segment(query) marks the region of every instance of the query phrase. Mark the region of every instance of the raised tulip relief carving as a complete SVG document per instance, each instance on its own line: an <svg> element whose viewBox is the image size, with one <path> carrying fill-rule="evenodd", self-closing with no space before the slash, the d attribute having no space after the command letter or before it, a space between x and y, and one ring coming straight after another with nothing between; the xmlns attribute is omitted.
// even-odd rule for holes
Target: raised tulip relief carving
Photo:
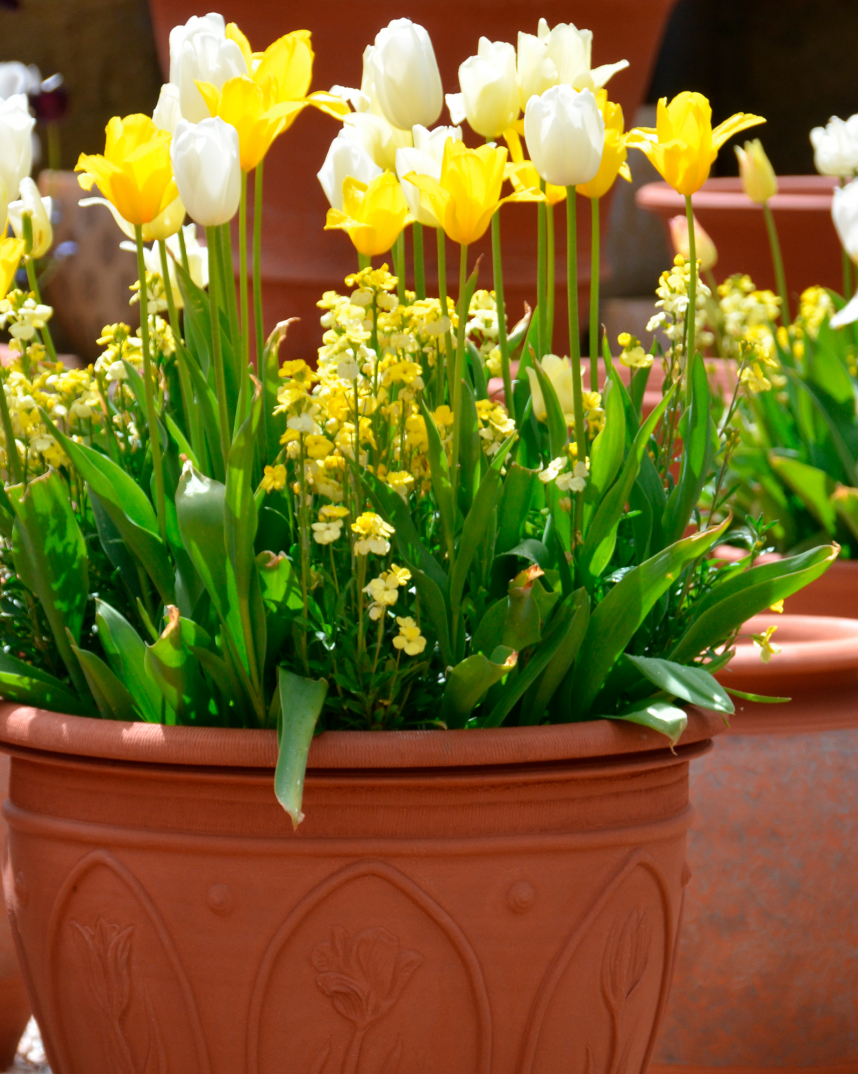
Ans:
<svg viewBox="0 0 858 1074"><path fill-rule="evenodd" d="M623 918L618 918L614 923L606 947L602 969L602 990L611 1018L611 1033L610 1060L606 1074L623 1074L634 1035L628 1031L626 1013L628 1003L641 981L647 968L652 939L650 926L645 912L636 907ZM625 1044L621 1049L621 1034L625 1030Z"/></svg>
<svg viewBox="0 0 858 1074"><path fill-rule="evenodd" d="M319 988L331 1001L335 1010L353 1026L350 1040L338 1074L358 1074L362 1047L368 1030L389 1012L399 999L411 977L425 960L417 951L402 948L398 939L383 927L365 929L352 937L343 927L332 927L330 941L317 944L312 951L311 960L316 973L316 982ZM402 1047L398 1042L377 1074L397 1074ZM329 1051L327 1046L314 1065L312 1074L321 1074L325 1069Z"/></svg>

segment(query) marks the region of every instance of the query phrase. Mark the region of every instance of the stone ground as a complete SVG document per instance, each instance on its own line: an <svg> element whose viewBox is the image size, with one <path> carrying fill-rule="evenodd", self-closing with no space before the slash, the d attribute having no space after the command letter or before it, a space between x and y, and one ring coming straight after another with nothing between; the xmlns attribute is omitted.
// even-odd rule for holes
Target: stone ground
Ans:
<svg viewBox="0 0 858 1074"><path fill-rule="evenodd" d="M7 1074L46 1074L50 1074L50 1069L47 1064L38 1027L34 1019L31 1019L20 1042L18 1054L14 1065Z"/></svg>

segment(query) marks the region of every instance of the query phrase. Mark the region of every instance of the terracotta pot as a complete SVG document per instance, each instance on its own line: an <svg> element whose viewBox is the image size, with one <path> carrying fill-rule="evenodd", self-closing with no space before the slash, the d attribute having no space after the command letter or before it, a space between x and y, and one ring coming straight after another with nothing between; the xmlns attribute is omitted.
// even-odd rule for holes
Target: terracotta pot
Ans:
<svg viewBox="0 0 858 1074"><path fill-rule="evenodd" d="M858 561L838 559L816 580L784 601L784 611L789 614L843 618L858 618ZM732 546L720 546L714 550L714 557L734 562L743 557L746 553ZM757 563L769 562L781 558L778 553L770 553L758 558Z"/></svg>
<svg viewBox="0 0 858 1074"><path fill-rule="evenodd" d="M842 253L831 217L832 196L837 180L828 176L779 176L779 193L769 202L778 230L791 302L795 302L802 291L813 285L823 285L839 292L842 288ZM716 278L723 280L735 273L748 273L759 288L776 289L769 244L762 209L745 195L739 178L717 178L708 180L692 200L696 218L714 240L719 256L715 271ZM643 208L658 213L667 228L670 218L685 213L685 200L663 181L642 186L636 196L637 204Z"/></svg>
<svg viewBox="0 0 858 1074"><path fill-rule="evenodd" d="M793 697L788 705L762 705L738 701L731 732L720 739L716 751L695 768L691 784L696 823L688 845L692 878L688 888L672 993L651 1074L799 1074L849 1074L858 1069L858 922L854 897L858 884L858 704L858 621L844 619L765 615L749 621L747 630L761 630L777 618L782 653L763 665L749 644L740 644L730 672L722 673L721 681L742 691Z"/></svg>
<svg viewBox="0 0 858 1074"><path fill-rule="evenodd" d="M19 1042L30 1016L30 1009L25 987L15 951L12 934L6 914L4 901L0 895L0 1069L5 1070L12 1066ZM8 792L9 774L9 757L0 756L0 801L4 801ZM5 820L0 814L0 843L5 846L6 828Z"/></svg>
<svg viewBox="0 0 858 1074"><path fill-rule="evenodd" d="M316 56L313 88L328 88L335 84L360 85L362 52L386 23L404 15L426 26L435 44L445 91L458 91L458 66L477 49L479 36L515 42L519 29L535 33L538 16L543 15L551 25L574 17L576 24L593 30L595 37L594 64L627 58L632 66L610 81L611 96L622 104L630 126L644 97L666 20L676 0L580 0L572 12L565 0L546 0L537 12L527 0L501 0L492 4L462 3L458 0L379 0L357 20L347 14L340 0L319 0L309 8L295 2L273 4L266 0L227 0L219 9L227 19L237 21L257 50L296 27L311 29ZM303 319L290 330L288 348L293 354L314 355L321 341L316 303L325 290L341 287L344 276L356 270L357 259L350 242L342 233L322 231L328 204L315 177L338 126L311 109L275 145L266 161L262 269L267 329L288 316L298 315ZM508 206L503 211L503 243L507 298L512 320L518 319L525 298L534 304L536 283L536 219L534 206ZM163 71L168 71L168 37L171 27L208 9L194 0L150 0L152 22ZM579 198L579 273L585 289L589 278L590 207ZM479 286L491 288L490 240L485 238L471 250L471 266L480 252L485 254ZM557 340L565 339L565 269L558 265L557 292L558 297ZM562 206L556 216L558 257L566 247ZM434 236L426 234L429 280L435 280ZM448 272L456 276L458 252L448 243ZM605 205L601 216L607 225L609 213Z"/></svg>
<svg viewBox="0 0 858 1074"><path fill-rule="evenodd" d="M8 705L0 706L0 737L13 757L5 886L31 997L55 1074L146 1070L232 1074L552 1074L576 1070L645 1070L668 990L684 880L689 762L706 751L722 721L694 710L674 755L655 732L613 722L462 732L326 733L313 742L305 788L306 819L296 835L273 795L274 732L165 727L69 717Z"/></svg>

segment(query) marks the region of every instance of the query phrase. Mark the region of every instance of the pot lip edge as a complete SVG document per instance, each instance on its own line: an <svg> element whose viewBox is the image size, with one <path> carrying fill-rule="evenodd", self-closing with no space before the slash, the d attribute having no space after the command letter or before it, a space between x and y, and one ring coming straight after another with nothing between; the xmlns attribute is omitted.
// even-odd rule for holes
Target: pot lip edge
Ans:
<svg viewBox="0 0 858 1074"><path fill-rule="evenodd" d="M373 732L327 731L313 740L307 769L330 770L501 767L556 761L599 761L666 750L666 737L639 725L604 719L580 723L518 728ZM5 701L0 702L0 750L4 744L20 749L85 758L208 768L274 768L276 764L276 734L273 730L176 727L143 723L128 723L62 714ZM685 746L711 739L725 729L721 715L688 706L689 724L678 745Z"/></svg>

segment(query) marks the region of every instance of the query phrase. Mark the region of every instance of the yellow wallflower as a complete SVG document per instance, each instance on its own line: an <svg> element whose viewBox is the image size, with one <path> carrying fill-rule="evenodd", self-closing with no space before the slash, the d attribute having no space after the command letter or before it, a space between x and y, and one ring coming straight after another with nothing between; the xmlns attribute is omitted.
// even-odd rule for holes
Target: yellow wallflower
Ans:
<svg viewBox="0 0 858 1074"><path fill-rule="evenodd" d="M333 450L334 446L332 442L323 436L315 434L306 435L305 444L305 451L307 456L313 460L321 460L327 457Z"/></svg>
<svg viewBox="0 0 858 1074"><path fill-rule="evenodd" d="M421 199L437 218L449 238L462 245L471 245L483 236L499 206L509 201L525 201L544 200L538 190L518 190L506 198L500 198L507 156L507 149L486 145L474 150L466 148L464 143L449 138L445 145L439 182L429 176L412 173L404 177L420 189Z"/></svg>
<svg viewBox="0 0 858 1074"><path fill-rule="evenodd" d="M13 281L24 252L24 241L16 238L7 237L0 240L0 298L5 297Z"/></svg>
<svg viewBox="0 0 858 1074"><path fill-rule="evenodd" d="M720 149L730 137L741 131L764 122L763 117L738 112L713 130L711 122L711 107L707 98L700 94L685 91L679 94L669 104L666 97L658 102L657 128L638 128L628 134L628 144L643 151L665 180L679 193L688 196L699 190L709 176L710 169Z"/></svg>
<svg viewBox="0 0 858 1074"><path fill-rule="evenodd" d="M782 651L780 646L771 641L772 636L777 629L777 626L770 626L764 633L751 635L753 642L758 651L760 658L764 663L769 663L773 656Z"/></svg>
<svg viewBox="0 0 858 1074"><path fill-rule="evenodd" d="M361 555L366 555L371 552L378 555L386 555L390 550L390 545L387 538L395 532L393 527L384 521L380 516L373 512L363 512L351 526L351 528L358 538L355 545L356 552Z"/></svg>
<svg viewBox="0 0 858 1074"><path fill-rule="evenodd" d="M113 117L107 125L104 155L80 155L75 170L83 173L79 178L80 186L87 191L95 184L125 220L134 225L148 224L161 214L178 196L170 159L170 134L156 127L150 117L136 113L124 118Z"/></svg>
<svg viewBox="0 0 858 1074"><path fill-rule="evenodd" d="M287 478L285 466L281 464L274 466L265 466L264 473L259 486L268 493L274 490L279 490L285 487Z"/></svg>
<svg viewBox="0 0 858 1074"><path fill-rule="evenodd" d="M592 199L601 198L607 193L619 175L629 182L633 178L626 162L627 147L622 106L608 100L606 91L600 89L595 96L605 122L605 138L602 159L599 170L594 178L588 183L575 187L578 193Z"/></svg>
<svg viewBox="0 0 858 1074"><path fill-rule="evenodd" d="M412 617L396 617L400 632L393 640L393 645L400 650L404 650L407 655L416 655L422 653L426 646L426 639L422 634L420 628Z"/></svg>
<svg viewBox="0 0 858 1074"><path fill-rule="evenodd" d="M740 378L740 382L749 389L750 392L754 394L770 390L772 386L771 382L766 378L759 363L756 363L743 369Z"/></svg>
<svg viewBox="0 0 858 1074"><path fill-rule="evenodd" d="M358 252L366 256L376 256L390 250L405 226L413 221L399 182L391 172L384 172L368 185L350 176L343 182L343 196L344 210L329 209L325 226L326 230L338 229L346 231Z"/></svg>

